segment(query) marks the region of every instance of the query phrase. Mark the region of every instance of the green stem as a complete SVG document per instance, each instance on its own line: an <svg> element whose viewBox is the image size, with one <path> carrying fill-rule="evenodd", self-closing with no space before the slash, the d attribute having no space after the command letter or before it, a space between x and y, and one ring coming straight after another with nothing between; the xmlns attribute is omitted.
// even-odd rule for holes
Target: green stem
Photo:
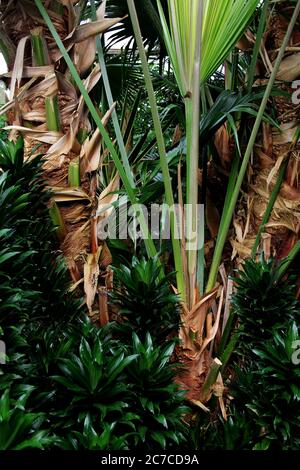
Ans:
<svg viewBox="0 0 300 470"><path fill-rule="evenodd" d="M67 233L66 227L65 226L64 221L59 208L55 201L53 201L51 206L49 210L50 217L56 229L56 233L58 238L61 242L63 241Z"/></svg>
<svg viewBox="0 0 300 470"><path fill-rule="evenodd" d="M288 162L287 158L281 165L276 183L273 189L266 209L262 220L258 230L254 244L252 250L252 254L251 252L253 258L256 256L257 250L260 242L261 236L269 219L278 195L280 191L283 180L285 175Z"/></svg>
<svg viewBox="0 0 300 470"><path fill-rule="evenodd" d="M183 265L181 255L180 241L178 235L178 229L176 215L173 209L174 207L174 201L171 181L166 154L165 144L157 106L156 100L145 51L143 44L140 28L134 2L134 0L127 0L129 11L138 48L141 62L143 70L146 87L148 94L155 131L156 135L159 154L165 189L165 193L167 205L171 208L169 216L172 236L172 242L175 265L176 272L177 286L178 291L181 296L182 300L185 300L185 285L183 271Z"/></svg>
<svg viewBox="0 0 300 470"><path fill-rule="evenodd" d="M239 337L239 332L238 330L234 332L233 333L227 346L222 354L221 359L222 365L220 371L222 374L225 369L229 361L232 354L236 347Z"/></svg>
<svg viewBox="0 0 300 470"><path fill-rule="evenodd" d="M201 52L201 40L196 41L194 60L191 96L186 101L186 117L187 127L190 127L190 131L187 134L187 202L190 213L190 217L186 221L187 238L195 245L195 249L190 249L187 254L187 264L189 276L189 307L192 308L194 301L194 295L196 284L196 280L198 252L198 179L199 158L200 114L200 74ZM200 2L197 19L197 31L202 32L203 12L203 2Z"/></svg>
<svg viewBox="0 0 300 470"><path fill-rule="evenodd" d="M232 56L231 75L231 82L230 86L231 91L236 91L237 87L238 74L239 56L237 49L234 49L233 53L232 51Z"/></svg>
<svg viewBox="0 0 300 470"><path fill-rule="evenodd" d="M76 160L71 162L70 161L69 167L68 178L69 186L72 187L80 187L80 167L78 159L76 162Z"/></svg>
<svg viewBox="0 0 300 470"><path fill-rule="evenodd" d="M192 145L193 137L192 132L193 124L193 100L189 96L185 101L186 132L186 144L187 148L186 159L186 202L185 219L187 243L192 241L192 234L196 233L193 221L197 223L197 215L195 215L194 206L194 201L198 199L198 180L196 188L194 178L198 171L193 168L195 161L192 154ZM186 291L188 295L188 302L190 307L192 306L193 300L195 282L194 281L194 274L195 268L194 264L195 250L191 251L189 249L186 254L187 258L188 279L186 281L188 284Z"/></svg>
<svg viewBox="0 0 300 470"><path fill-rule="evenodd" d="M222 213L219 230L216 242L216 246L218 246L221 233L222 233L229 207L231 198L233 193L237 178L238 174L239 164L239 155L237 151L236 150L232 164L228 183L226 193L225 200Z"/></svg>
<svg viewBox="0 0 300 470"><path fill-rule="evenodd" d="M79 90L83 97L93 119L98 128L109 151L123 183L130 202L134 205L138 204L135 194L135 190L127 176L122 164L111 140L91 99L73 63L46 10L40 0L35 0L35 3L52 35L67 65ZM145 245L147 250L148 256L152 257L156 256L157 252L154 243L150 236L147 223L143 211L139 210L137 206L135 206L138 219L144 238Z"/></svg>
<svg viewBox="0 0 300 470"><path fill-rule="evenodd" d="M35 28L35 29L31 31L31 39L33 55L35 63L38 66L44 66L48 64L47 54L45 50L45 45L42 36L42 28Z"/></svg>
<svg viewBox="0 0 300 470"><path fill-rule="evenodd" d="M212 391L212 387L213 387L217 379L220 369L222 365L221 361L217 358L215 358L210 368L209 373L208 373L205 381L201 389L200 396L200 401L204 403L209 400Z"/></svg>
<svg viewBox="0 0 300 470"><path fill-rule="evenodd" d="M37 66L44 66L49 64L49 60L48 51L47 52L45 41L42 35L42 28L38 27L31 31L31 37L32 49L34 61ZM60 131L60 120L59 113L58 100L57 96L45 97L45 107L46 119L47 127L49 131Z"/></svg>
<svg viewBox="0 0 300 470"><path fill-rule="evenodd" d="M224 247L236 204L239 194L253 149L255 142L267 104L269 98L284 54L292 33L300 11L300 0L298 1L282 44L266 89L253 128L248 144L232 196L228 208L224 221L224 225L215 248L214 254L206 290L208 293L215 285L219 267Z"/></svg>
<svg viewBox="0 0 300 470"><path fill-rule="evenodd" d="M281 278L284 274L285 274L292 263L298 255L300 251L300 241L299 239L292 249L286 259L286 261L279 269L279 274Z"/></svg>
<svg viewBox="0 0 300 470"><path fill-rule="evenodd" d="M231 310L221 338L221 340L217 350L217 356L221 358L221 362L223 363L223 359L222 357L226 347L229 338L232 333L233 325L236 318L236 312L233 310Z"/></svg>
<svg viewBox="0 0 300 470"><path fill-rule="evenodd" d="M46 118L47 126L49 131L55 131L57 132L61 130L59 112L58 100L57 96L53 96L55 97L46 97L45 100L45 104Z"/></svg>
<svg viewBox="0 0 300 470"><path fill-rule="evenodd" d="M256 39L253 50L252 57L249 69L248 76L247 90L249 94L250 93L254 82L255 72L256 67L262 39L265 28L268 8L269 4L269 0L264 0L264 2L261 14L257 32Z"/></svg>
<svg viewBox="0 0 300 470"><path fill-rule="evenodd" d="M205 274L205 248L204 243L203 245L199 247L198 253L197 266L197 283L199 290L201 298L202 297L204 293L204 286L205 280L204 282ZM203 224L200 228L200 238L201 236L203 240L204 239L205 229L205 220L203 220Z"/></svg>

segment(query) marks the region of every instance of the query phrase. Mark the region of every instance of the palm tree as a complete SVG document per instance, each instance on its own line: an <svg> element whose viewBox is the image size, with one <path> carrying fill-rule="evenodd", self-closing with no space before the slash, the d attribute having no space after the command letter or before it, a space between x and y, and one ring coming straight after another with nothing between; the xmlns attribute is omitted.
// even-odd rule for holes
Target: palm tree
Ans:
<svg viewBox="0 0 300 470"><path fill-rule="evenodd" d="M197 242L201 228L197 226L198 180L199 158L199 102L205 102L206 95L205 86L208 79L228 57L248 25L250 19L260 2L246 2L209 0L203 1L168 0L169 18L164 13L161 2L157 0L167 49L179 89L186 108L186 201L191 211L185 221L188 235L192 234ZM234 212L245 177L255 141L270 97L276 75L281 73L280 63L300 8L300 2L298 2L278 51L278 56L266 84L254 125L239 158L231 169L228 188L208 279L206 283L203 275L204 253L194 248L189 251L177 244L176 222L173 222L173 251L177 276L177 286L183 300L182 325L180 335L183 346L182 355L188 364L187 373L183 383L191 390L190 396L200 396L205 402L210 396L210 391L217 378L221 363L217 357L212 361L213 346L221 316L224 290L216 283L224 249ZM134 0L127 0L143 67L159 148L160 161L166 183L170 178L166 161L166 152L147 64L147 61ZM167 204L172 207L174 200L171 188L166 184L165 192ZM256 47L253 51L249 76L256 64ZM218 296L219 307L212 308ZM263 4L262 13L268 5L267 0ZM208 102L210 107L212 99Z"/></svg>

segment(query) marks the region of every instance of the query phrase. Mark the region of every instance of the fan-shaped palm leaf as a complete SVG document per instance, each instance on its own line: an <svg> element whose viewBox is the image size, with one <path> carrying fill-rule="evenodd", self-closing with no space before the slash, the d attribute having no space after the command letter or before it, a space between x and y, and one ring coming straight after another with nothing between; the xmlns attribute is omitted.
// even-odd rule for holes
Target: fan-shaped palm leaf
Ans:
<svg viewBox="0 0 300 470"><path fill-rule="evenodd" d="M207 80L225 59L240 37L248 24L260 0L206 0L168 0L170 22L169 26L160 0L157 0L164 33L165 43L172 62L175 74L183 96L192 91L192 83L194 79L194 69L196 45L201 42L202 55L200 73L202 83ZM202 34L201 38L197 26L197 19L203 7Z"/></svg>
<svg viewBox="0 0 300 470"><path fill-rule="evenodd" d="M163 45L163 37L161 25L158 12L156 0L137 0L136 3L137 11L143 39L145 45L152 49L158 44ZM114 18L119 17L124 18L114 27L109 31L111 32L108 44L111 48L115 44L127 40L127 42L132 43L134 39L134 34L131 22L128 16L129 10L128 12L127 0L107 0L106 5L106 14L108 18ZM90 16L90 5L87 5L84 14L84 19L88 19ZM162 7L167 15L167 0L162 0ZM97 0L94 5L98 6L101 2Z"/></svg>

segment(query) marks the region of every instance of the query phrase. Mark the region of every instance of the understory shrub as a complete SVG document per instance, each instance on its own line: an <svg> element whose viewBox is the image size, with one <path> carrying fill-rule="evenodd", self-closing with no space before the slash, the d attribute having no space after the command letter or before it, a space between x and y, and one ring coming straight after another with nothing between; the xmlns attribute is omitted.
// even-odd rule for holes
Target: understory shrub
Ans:
<svg viewBox="0 0 300 470"><path fill-rule="evenodd" d="M164 275L160 280L160 275L162 275L162 270L158 256L148 260L144 258L140 259L134 257L129 265L121 264L119 268L114 267L114 289L110 294L110 300L111 304L118 307L119 311L119 318L121 323L120 334L132 336L132 328L140 337L145 338L146 332L150 332L154 340L158 343L164 342L169 335L178 331L180 314L179 299L177 295L171 291L171 280L174 274Z"/></svg>
<svg viewBox="0 0 300 470"><path fill-rule="evenodd" d="M232 399L228 405L228 417L227 422L222 418L204 420L200 426L200 447L209 449L274 450L300 450L300 379L299 356L299 320L300 310L296 298L296 288L292 276L283 278L280 273L281 264L273 259L267 260L262 257L259 262L247 260L235 279L236 289L232 299L232 307L237 318L238 341L234 359L229 367L227 385Z"/></svg>
<svg viewBox="0 0 300 470"><path fill-rule="evenodd" d="M50 195L45 189L45 184L41 177L41 170L42 160L38 157L24 164L23 142L20 138L16 145L9 141L5 143L0 141L0 167L3 171L0 177L0 237L1 241L0 262L0 296L1 300L0 315L0 325L12 325L20 321L36 321L43 324L66 322L76 315L80 315L80 301L68 293L69 282L64 261L57 251L57 246L54 233L54 228L49 216L47 205Z"/></svg>
<svg viewBox="0 0 300 470"><path fill-rule="evenodd" d="M125 334L123 343L114 333L113 324L99 330L86 318L82 301L69 292L69 280L64 261L57 252L54 228L48 214L47 204L50 196L41 177L42 160L38 158L24 162L22 141L16 144L0 142L0 166L3 170L0 176L0 339L6 346L5 365L0 360L0 449L4 450L32 448L47 449L57 448L62 449L162 449L181 445L186 439L186 426L181 419L187 410L184 404L184 395L173 382L175 367L169 362L174 345L156 346L149 333L140 337ZM167 280L160 282L161 289L153 282L157 272L157 259L151 264L134 262L134 271L140 266L147 272L145 287L153 286L156 305L164 312L170 304L176 304L173 294L165 299ZM141 324L133 323L139 333ZM164 324L166 336L170 324Z"/></svg>
<svg viewBox="0 0 300 470"><path fill-rule="evenodd" d="M14 327L14 333L19 330L19 344L8 348L8 359L6 365L0 366L0 384L2 390L10 390L13 405L22 401L23 413L39 417L38 423L47 439L40 442L43 448L116 450L141 448L150 450L171 448L186 442L187 428L181 419L188 410L184 403L184 393L178 389L173 380L176 371L169 361L174 345L169 345L164 348L154 346L148 333L145 344L134 334L132 344L124 344L112 338L109 329L97 329L87 318L79 321L68 335L53 331L51 327L38 336L30 339L20 327ZM30 428L27 438L35 429Z"/></svg>

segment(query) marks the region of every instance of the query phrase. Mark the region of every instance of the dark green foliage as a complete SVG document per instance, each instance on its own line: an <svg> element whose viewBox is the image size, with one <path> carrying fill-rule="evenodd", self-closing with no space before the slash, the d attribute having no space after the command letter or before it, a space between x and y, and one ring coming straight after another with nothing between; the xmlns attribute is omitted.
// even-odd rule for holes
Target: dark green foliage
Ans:
<svg viewBox="0 0 300 470"><path fill-rule="evenodd" d="M300 449L300 379L299 356L300 335L295 323L290 328L284 331L274 333L272 341L268 341L258 346L254 351L257 358L257 364L258 368L256 380L264 392L265 403L257 399L253 401L251 409L260 417L258 421L267 431L263 444L268 447L273 445L278 448L287 449Z"/></svg>
<svg viewBox="0 0 300 470"><path fill-rule="evenodd" d="M296 318L299 318L299 309L297 309L297 302L295 296L295 287L291 281L280 277L279 265L272 259L266 261L262 255L260 262L256 263L252 258L245 261L242 271L239 272L239 276L234 278L238 289L232 299L232 306L236 313L241 325L243 335L247 337L250 345L252 341L265 340L273 334L274 330L285 327Z"/></svg>
<svg viewBox="0 0 300 470"><path fill-rule="evenodd" d="M207 143L212 138L221 125L228 121L228 126L234 131L236 131L235 124L232 116L236 113L243 113L245 117L256 116L258 107L257 103L262 99L264 93L261 91L248 93L238 92L233 92L228 90L224 90L219 94L211 108L207 112L202 115L200 123L200 141ZM277 125L268 114L264 114L264 120L273 124L273 125ZM281 93L277 90L273 90L274 95Z"/></svg>
<svg viewBox="0 0 300 470"><path fill-rule="evenodd" d="M79 346L65 358L59 359L58 364L59 369L53 379L58 385L57 390L59 409L53 409L53 415L60 420L61 431L65 434L68 430L73 432L78 429L82 429L86 420L90 420L90 424L99 435L105 431L103 424L110 426L114 425L118 422L125 423L132 420L132 416L127 413L130 386L126 378L124 371L133 360L134 356L125 354L124 349L116 344L110 337L105 337L103 330L98 330L90 324L88 334L80 340Z"/></svg>
<svg viewBox="0 0 300 470"><path fill-rule="evenodd" d="M172 381L175 372L168 361L173 348L162 349L154 347L148 334L145 345L134 335L133 346L124 347L110 337L105 331L96 329L90 324L89 334L82 339L78 351L59 361L60 374L52 377L58 385L57 390L56 407L52 410L53 421L58 437L58 446L65 449L73 448L77 449L84 448L104 450L133 449L138 448L161 449L178 445L184 441L185 426L181 420L187 409L183 404L184 395Z"/></svg>
<svg viewBox="0 0 300 470"><path fill-rule="evenodd" d="M160 342L164 341L169 334L178 329L179 323L179 304L178 297L171 291L170 282L172 275L168 275L159 280L159 276L161 272L161 267L157 257L149 260L133 258L131 265L122 265L118 268L114 268L114 290L110 295L110 302L120 308L120 314L123 324L123 332L127 330L131 337L133 327L139 336L144 336L148 330L154 339Z"/></svg>
<svg viewBox="0 0 300 470"><path fill-rule="evenodd" d="M69 281L64 261L58 255L53 226L48 214L47 204L49 196L41 176L41 159L37 157L29 162L23 163L23 144L20 138L16 145L11 142L4 143L0 141L0 166L3 171L0 177L0 237L1 241L0 264L0 324L12 324L20 320L24 321L65 322L74 315L79 314L79 303L74 297L66 294L69 285Z"/></svg>
<svg viewBox="0 0 300 470"><path fill-rule="evenodd" d="M247 260L235 280L237 288L232 299L233 308L238 320L239 337L235 362L230 368L229 393L234 398L228 409L230 417L227 422L220 418L201 426L200 437L200 445L206 448L257 450L300 450L300 403L299 332L295 322L299 322L299 308L295 296L296 288L291 277L287 279L280 276L280 264L272 260L266 261L263 256L260 261Z"/></svg>
<svg viewBox="0 0 300 470"><path fill-rule="evenodd" d="M119 437L115 436L115 422L109 425L106 423L102 423L103 431L100 435L92 425L92 421L90 415L87 415L83 425L82 432L74 431L66 436L65 438L57 439L58 446L63 450L124 450L128 450L127 438L127 434L124 434Z"/></svg>
<svg viewBox="0 0 300 470"><path fill-rule="evenodd" d="M189 411L187 407L183 405L183 401L185 393L179 390L174 382L175 369L169 363L170 357L174 348L174 343L164 347L155 347L149 333L147 333L145 343L141 342L136 334L133 334L133 347L132 351L135 355L135 358L128 369L128 376L130 381L133 385L134 401L131 408L140 416L140 421L137 426L137 435L135 438L135 444L142 449L168 448L175 444L178 446L184 442L186 437L186 428L179 418Z"/></svg>
<svg viewBox="0 0 300 470"><path fill-rule="evenodd" d="M47 431L41 429L42 425L44 424L45 418L42 413L35 413L27 412L25 409L26 404L24 398L14 402L10 399L9 390L6 390L0 398L0 450L22 450L30 448L45 449L51 444L52 440Z"/></svg>
<svg viewBox="0 0 300 470"><path fill-rule="evenodd" d="M108 330L95 328L87 318L74 324L67 334L49 330L35 335L30 343L26 340L24 331L19 330L19 344L13 350L9 347L7 364L0 369L0 384L5 389L9 388L15 400L22 401L27 414L39 416L52 440L48 442L51 447L66 449L87 449L110 450L143 448L152 449L172 448L183 443L185 439L186 428L181 419L188 409L183 405L184 395L173 382L175 371L169 360L174 346L164 348L154 347L149 334L144 345L134 334L133 344L126 346L113 339Z"/></svg>
<svg viewBox="0 0 300 470"><path fill-rule="evenodd" d="M297 348L299 352L299 333L295 324L281 332L276 331L270 340L260 342L254 350L254 359L243 365L235 367L235 379L231 386L231 393L234 398L235 407L231 411L237 421L243 408L249 424L251 424L253 436L252 441L252 449L300 450L300 371L297 359Z"/></svg>
<svg viewBox="0 0 300 470"><path fill-rule="evenodd" d="M259 434L259 426L254 427L252 422L249 419L247 413L241 410L237 411L234 405L230 408L230 415L226 421L221 417L217 420L207 419L207 415L201 415L198 419L199 423L201 423L200 432L197 445L200 449L211 450L252 450L255 437Z"/></svg>
<svg viewBox="0 0 300 470"><path fill-rule="evenodd" d="M181 419L185 411L183 394L173 382L174 368L168 363L174 346L164 349L154 346L149 334L145 344L135 335L132 343L132 329L124 344L113 338L114 327L98 329L85 317L79 301L68 292L69 283L63 259L57 257L55 236L46 205L49 197L41 177L41 160L37 159L24 164L22 144L20 140L17 145L0 143L0 165L4 172L0 176L0 235L2 243L0 250L0 338L6 345L6 364L0 366L0 449L45 448L110 450L144 448L162 449L178 445L184 441L185 427ZM144 296L152 294L150 311L156 313L158 323L162 317L169 319L174 311L178 315L177 297L170 293L168 278L156 284L159 269L157 260L139 262L134 260L133 278L143 289ZM171 323L165 322L161 334L166 336ZM132 306L141 299L134 298ZM136 323L137 332L142 323Z"/></svg>
<svg viewBox="0 0 300 470"><path fill-rule="evenodd" d="M300 370L299 366L300 336L295 322L286 332L276 332L273 337L272 342L266 342L257 347L253 352L259 359L261 367L259 373L262 377L266 374L270 374L270 382L275 390L279 388L282 389L285 385L286 393L281 397L289 403L292 398L300 402Z"/></svg>
<svg viewBox="0 0 300 470"><path fill-rule="evenodd" d="M56 253L57 248L52 224L48 215L47 204L49 196L41 176L41 159L37 158L25 164L23 154L23 143L20 138L17 143L0 141L0 233L1 244L0 253L0 312L1 340L5 343L7 356L5 365L0 366L1 421L1 449L21 449L29 447L44 448L52 444L46 422L46 415L41 410L41 405L51 392L51 381L47 375L47 369L63 351L55 349L58 342L58 324L65 325L74 314L80 316L81 312L79 301L67 293L69 281L64 262ZM48 348L48 354L41 350L37 351L38 361L34 360L34 351L41 339Z"/></svg>

